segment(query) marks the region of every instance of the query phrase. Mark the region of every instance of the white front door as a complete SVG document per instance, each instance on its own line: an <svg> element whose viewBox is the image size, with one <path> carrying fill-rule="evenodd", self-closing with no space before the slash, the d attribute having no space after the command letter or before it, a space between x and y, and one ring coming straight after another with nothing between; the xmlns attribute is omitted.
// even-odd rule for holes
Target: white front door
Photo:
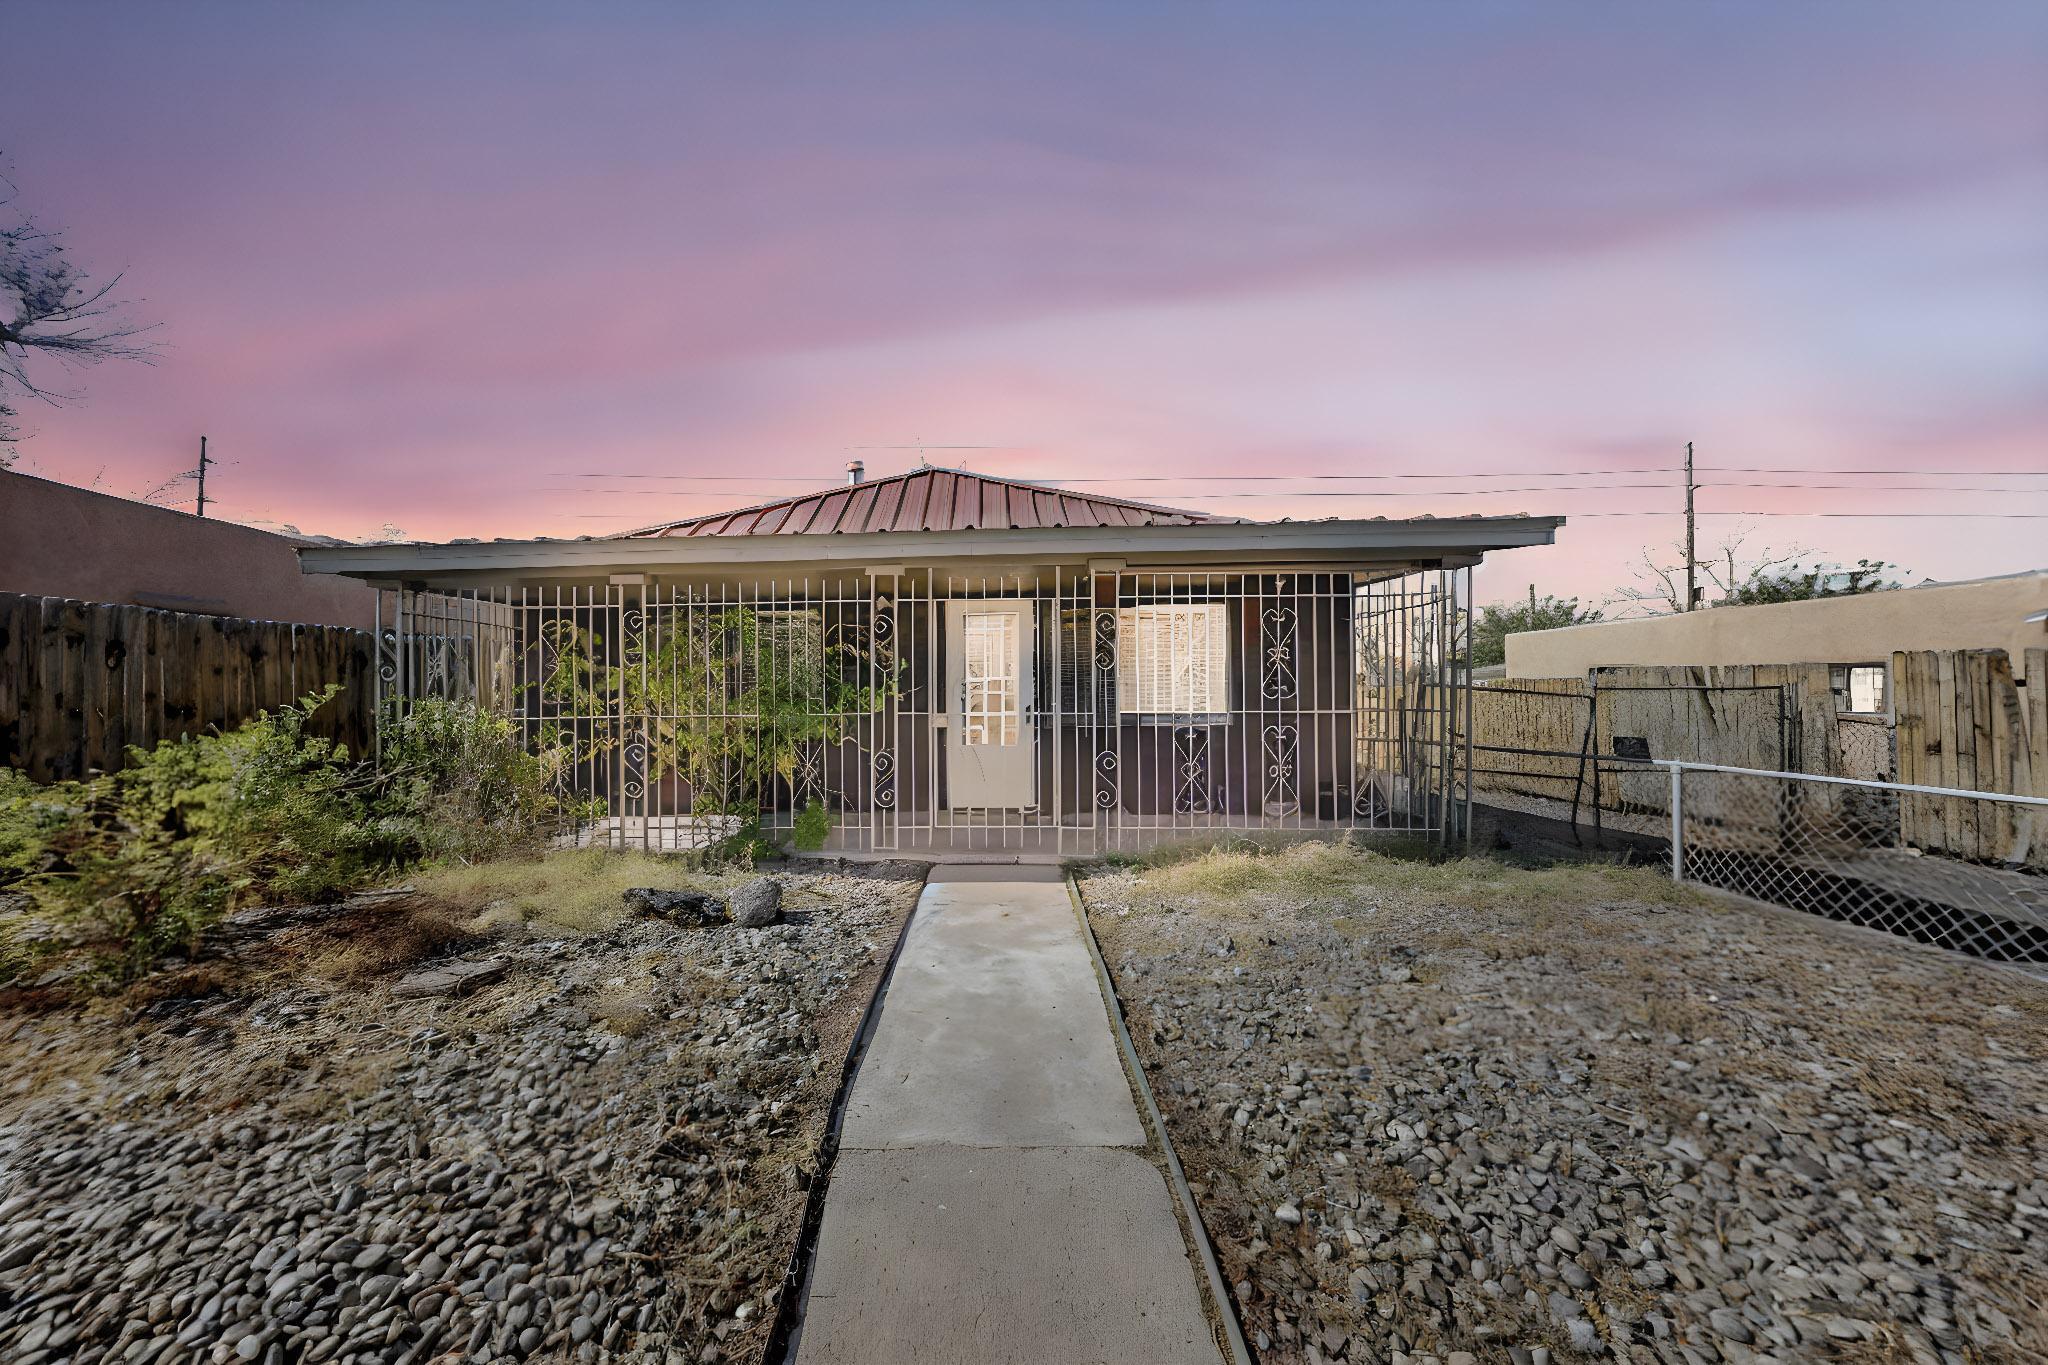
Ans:
<svg viewBox="0 0 2048 1365"><path fill-rule="evenodd" d="M948 803L952 808L1023 808L1034 804L1032 660L1034 616L1029 604L988 600L947 602L947 753Z"/></svg>

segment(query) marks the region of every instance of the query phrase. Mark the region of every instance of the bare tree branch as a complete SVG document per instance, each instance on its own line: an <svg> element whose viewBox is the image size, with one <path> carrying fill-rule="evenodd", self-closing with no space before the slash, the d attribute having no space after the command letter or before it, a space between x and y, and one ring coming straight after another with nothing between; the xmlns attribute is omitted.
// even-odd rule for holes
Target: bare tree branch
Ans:
<svg viewBox="0 0 2048 1365"><path fill-rule="evenodd" d="M1606 599L1606 605L1637 609L1641 613L1654 615L1683 612L1686 575L1682 543L1662 548L1644 547L1640 561L1631 567L1636 583L1620 587ZM1752 531L1740 530L1697 561L1697 570L1722 599L1730 597L1746 584L1785 569L1813 551L1796 547L1780 552L1767 547L1753 555L1744 553L1744 546Z"/></svg>
<svg viewBox="0 0 2048 1365"><path fill-rule="evenodd" d="M44 374L31 375L31 361L46 358L62 369L74 369L109 358L152 362L157 346L145 338L155 327L133 322L124 314L127 306L116 294L121 274L96 282L70 260L57 232L43 227L19 203L19 193L11 179L0 173L0 446L17 439L17 410L9 397L26 397L57 405L79 395L52 387Z"/></svg>

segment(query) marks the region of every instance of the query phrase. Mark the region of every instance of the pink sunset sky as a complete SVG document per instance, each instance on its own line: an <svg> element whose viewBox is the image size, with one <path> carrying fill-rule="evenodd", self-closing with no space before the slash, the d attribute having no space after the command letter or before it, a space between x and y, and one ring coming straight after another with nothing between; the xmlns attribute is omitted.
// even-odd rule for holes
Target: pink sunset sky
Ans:
<svg viewBox="0 0 2048 1365"><path fill-rule="evenodd" d="M223 515L353 537L393 524L415 538L598 534L836 482L856 454L877 474L931 460L1258 518L1536 512L1573 516L1555 548L1503 556L1481 573L1482 601L1538 589L1597 599L1629 579L1628 562L1679 535L1677 458L1692 439L1703 467L1704 546L1747 526L1751 543L1903 563L1917 580L2000 573L2048 565L2048 7L2033 3L1413 3L1320 6L261 5L13 3L0 36L12 59L0 150L25 204L160 326L158 362L41 376L82 395L64 407L25 406L24 470L132 494L190 466L206 432ZM1205 482L1244 475L1439 475L1360 482ZM1883 517L1733 517L1724 513L1884 513Z"/></svg>

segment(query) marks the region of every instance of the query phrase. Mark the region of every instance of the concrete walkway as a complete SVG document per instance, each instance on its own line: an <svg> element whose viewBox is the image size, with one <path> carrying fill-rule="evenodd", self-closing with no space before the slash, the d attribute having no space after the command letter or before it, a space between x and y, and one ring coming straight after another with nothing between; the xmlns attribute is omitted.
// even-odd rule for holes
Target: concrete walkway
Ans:
<svg viewBox="0 0 2048 1365"><path fill-rule="evenodd" d="M1220 1358L1165 1181L1145 1156L1147 1137L1130 1092L1092 965L1056 871L1011 866L939 868L924 891L849 1099L793 1355L803 1365L1218 1365Z"/></svg>

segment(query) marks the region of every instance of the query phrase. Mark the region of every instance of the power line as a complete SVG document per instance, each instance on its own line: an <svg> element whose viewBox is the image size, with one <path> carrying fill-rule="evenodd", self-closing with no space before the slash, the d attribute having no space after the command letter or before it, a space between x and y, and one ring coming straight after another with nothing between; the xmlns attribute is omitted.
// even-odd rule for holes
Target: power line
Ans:
<svg viewBox="0 0 2048 1365"><path fill-rule="evenodd" d="M1965 511L1943 512L1814 512L1792 511L1700 511L1697 516L1743 517L1886 519L1905 518L2022 519L2048 519L2048 513L2018 513ZM1674 516L1672 511L1576 511L1556 514L1571 518L1600 517Z"/></svg>
<svg viewBox="0 0 2048 1365"><path fill-rule="evenodd" d="M1936 477L1959 476L2048 477L2048 469L2017 470L1997 469L1873 469L1795 468L1701 465L1699 469L1716 472L1846 475L1891 475Z"/></svg>
<svg viewBox="0 0 2048 1365"><path fill-rule="evenodd" d="M1845 512L1752 511L1700 511L1695 514L1700 517L1863 519L1935 518L1988 519L2048 519L2048 513L1957 512ZM1672 517L1677 513L1661 510L1624 510L1620 511L1585 511L1512 513L1499 515L1560 516L1573 520L1594 517ZM570 513L574 519L642 520L634 513Z"/></svg>
<svg viewBox="0 0 2048 1365"><path fill-rule="evenodd" d="M1664 484L1637 483L1633 484L1561 485L1483 489L1449 490L1338 491L1328 490L1304 490L1296 492L1191 493L1177 496L1177 500L1231 500L1251 498L1384 498L1399 497L1422 498L1501 495L1523 493L1548 493L1560 491L1603 491L1609 489L1662 489ZM544 488L543 492L601 496L635 496L703 497L705 492L663 492L659 490Z"/></svg>
<svg viewBox="0 0 2048 1365"><path fill-rule="evenodd" d="M1055 474L1035 474L1030 481L1056 481L1063 484L1114 484L1137 483L1318 481L1417 479L1540 478L1627 476L1672 472L1676 469L1640 468L1563 471L1520 470L1498 471L1333 474L1311 473L1288 475L1150 475L1069 477ZM813 476L665 474L558 471L550 477L698 482L801 483L831 488Z"/></svg>
<svg viewBox="0 0 2048 1365"><path fill-rule="evenodd" d="M1503 478L1548 479L1583 477L1621 477L1684 472L1681 466L1622 469L1469 471L1454 473L1431 472L1325 473L1234 475L1177 474L1173 475L1080 476L1036 473L1030 481L1062 484L1115 485L1146 483L1234 483L1468 480ZM1859 477L1863 476L2048 478L2048 470L1799 469L1786 467L1700 466L1699 472ZM816 476L728 474L667 474L623 472L555 471L548 476L570 479L759 484L780 483L803 484L823 489L829 487ZM1775 487L1853 490L1871 485L1723 482L1701 486L1770 488ZM1990 488L1972 491L2023 492L2027 489ZM1923 486L1900 486L1894 491L1921 491ZM1941 491L1939 486L1927 486L1930 491Z"/></svg>
<svg viewBox="0 0 2048 1365"><path fill-rule="evenodd" d="M1318 490L1188 493L1175 495L1175 501L1202 500L1349 498L1353 499L1471 497L1568 491L1661 490L1668 486L1661 483L1614 483L1610 484L1413 490ZM1696 483L1697 489L1736 488L1759 490L1879 492L1994 493L2038 496L2048 494L2048 489L2020 489L1968 486L1808 484L1733 481ZM615 488L608 489L546 487L539 491L594 496L635 496L703 497L709 493Z"/></svg>

